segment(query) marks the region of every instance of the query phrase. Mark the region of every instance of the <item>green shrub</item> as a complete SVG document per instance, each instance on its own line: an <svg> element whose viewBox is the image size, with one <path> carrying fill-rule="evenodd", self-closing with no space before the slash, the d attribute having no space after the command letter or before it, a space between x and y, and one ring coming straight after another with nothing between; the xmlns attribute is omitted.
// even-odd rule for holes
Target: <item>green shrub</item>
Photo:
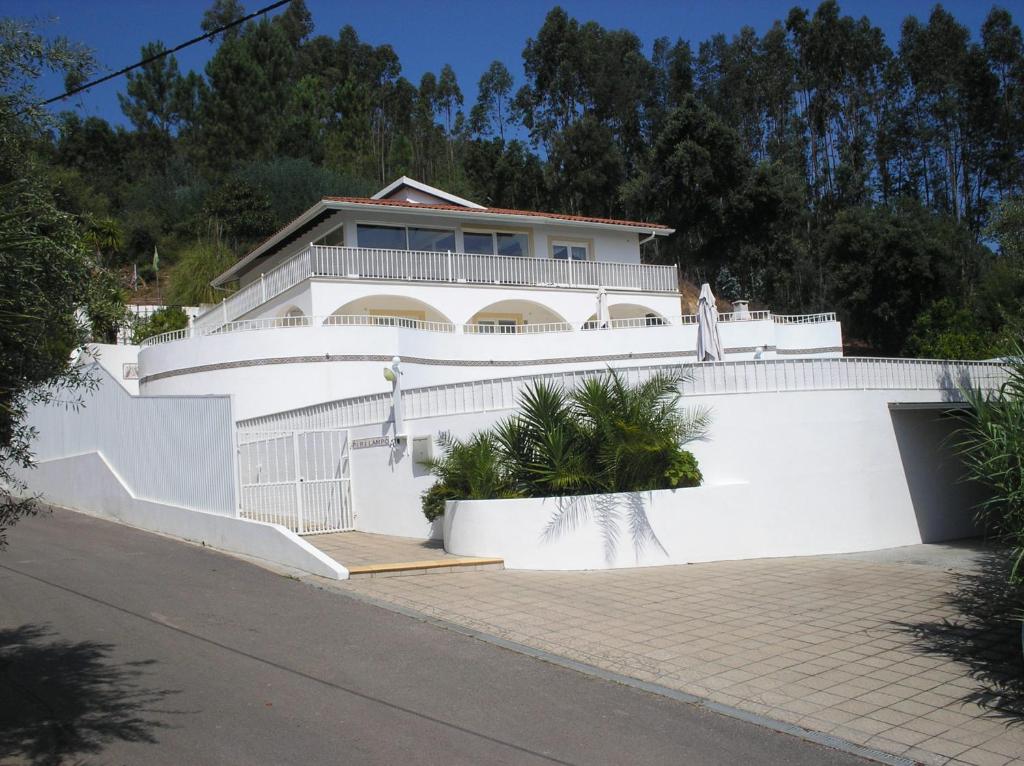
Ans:
<svg viewBox="0 0 1024 766"><path fill-rule="evenodd" d="M424 514L431 520L443 514L445 500L559 496L638 491L698 486L703 480L695 457L682 446L705 433L709 419L706 410L680 410L679 375L659 374L632 386L617 373L611 370L607 375L586 380L579 388L569 392L539 381L522 392L519 411L487 431L479 432L464 442L444 433L440 437L441 457L426 464L438 481L422 496Z"/></svg>
<svg viewBox="0 0 1024 766"><path fill-rule="evenodd" d="M967 469L969 478L989 489L989 497L978 507L979 519L1000 538L1015 548L1011 582L1024 583L1020 565L1024 559L1024 350L1018 343L1012 356L1006 360L1007 381L997 391L986 394L968 389L963 392L970 406L965 418L965 424L959 431L958 447Z"/></svg>
<svg viewBox="0 0 1024 766"><path fill-rule="evenodd" d="M167 332L182 329L188 326L188 317L180 307L165 307L155 312L147 318L137 322L134 327L132 335L132 344L138 344L147 338Z"/></svg>

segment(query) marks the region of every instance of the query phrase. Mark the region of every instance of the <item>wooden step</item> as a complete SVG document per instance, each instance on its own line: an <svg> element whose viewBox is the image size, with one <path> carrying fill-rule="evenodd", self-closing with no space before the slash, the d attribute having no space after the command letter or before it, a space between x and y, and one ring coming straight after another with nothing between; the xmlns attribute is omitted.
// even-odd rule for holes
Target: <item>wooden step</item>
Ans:
<svg viewBox="0 0 1024 766"><path fill-rule="evenodd" d="M349 566L348 568L350 577L378 577L435 573L435 574L459 571L476 571L482 569L503 569L503 559L497 558L469 557L451 557L441 559L418 561Z"/></svg>

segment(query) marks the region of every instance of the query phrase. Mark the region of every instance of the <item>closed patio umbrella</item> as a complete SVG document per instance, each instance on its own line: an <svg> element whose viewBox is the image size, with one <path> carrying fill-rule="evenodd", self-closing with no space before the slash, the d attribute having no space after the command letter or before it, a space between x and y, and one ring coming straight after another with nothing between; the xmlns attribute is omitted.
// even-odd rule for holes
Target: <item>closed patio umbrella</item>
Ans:
<svg viewBox="0 0 1024 766"><path fill-rule="evenodd" d="M724 356L717 326L718 320L718 313L715 303L715 299L708 284L704 283L701 288L698 304L697 317L697 361L722 361Z"/></svg>
<svg viewBox="0 0 1024 766"><path fill-rule="evenodd" d="M607 295L604 288L600 288L597 297L597 309L596 313L597 327L601 329L607 329L610 325L610 318Z"/></svg>

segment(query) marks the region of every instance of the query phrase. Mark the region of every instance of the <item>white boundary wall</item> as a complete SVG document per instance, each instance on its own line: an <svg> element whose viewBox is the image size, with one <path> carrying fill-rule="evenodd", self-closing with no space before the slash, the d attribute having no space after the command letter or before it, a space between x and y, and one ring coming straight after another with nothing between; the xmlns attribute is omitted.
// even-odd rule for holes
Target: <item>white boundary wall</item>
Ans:
<svg viewBox="0 0 1024 766"><path fill-rule="evenodd" d="M999 364L990 363L840 358L811 360L797 359L695 364L680 368L694 378L684 385L684 406L710 406L713 419L708 440L691 445L700 462L709 489L721 485L750 484L757 499L748 512L792 530L832 525L852 551L962 536L961 515L948 530L926 508L938 501L954 502L957 490L938 481L949 474L938 469L942 461L928 450L942 439L925 422L933 413L900 414L890 411L889 402L943 403L958 400L958 383L991 389L1006 378ZM350 428L352 441L352 486L357 530L422 538L442 536L441 523L429 524L421 514L419 497L434 481L414 460L405 443L392 447L391 395L377 395L339 401L244 421L245 429ZM463 437L512 413L520 392L538 377L570 386L603 370L533 377L525 376L403 391L406 432L411 437L448 431ZM664 367L652 366L623 370L630 380L639 380ZM884 536L859 533L845 523L847 517L858 519L862 530L888 529ZM812 552L839 550L818 540ZM906 427L905 418L920 418ZM938 488L929 498L928 486Z"/></svg>
<svg viewBox="0 0 1024 766"><path fill-rule="evenodd" d="M843 553L957 539L977 534L972 515L978 489L959 481L963 472L945 440L956 423L936 409L893 409L888 406L894 396L905 399L921 392L824 391L820 392L754 394L736 397L696 397L690 403L713 407L714 420L709 439L691 445L705 475L705 485L694 488L571 498L462 501L449 504L444 523L445 548L455 554L503 557L507 568L544 569L597 569L691 563L719 560Z"/></svg>
<svg viewBox="0 0 1024 766"><path fill-rule="evenodd" d="M231 398L226 396L186 397L139 397L130 395L104 367L93 364L90 369L98 384L93 390L58 395L59 402L30 408L28 420L38 433L32 447L37 462L91 453L101 453L137 497L190 509L236 516L235 446ZM82 406L75 407L73 403L80 396Z"/></svg>
<svg viewBox="0 0 1024 766"><path fill-rule="evenodd" d="M284 527L238 518L236 500L235 431L230 397L136 397L128 394L105 368L95 364L90 368L99 385L82 395L84 405L74 409L59 403L30 407L27 422L36 429L35 468L17 472L32 494L40 494L43 502L117 520L127 524L337 579L347 579L347 570Z"/></svg>

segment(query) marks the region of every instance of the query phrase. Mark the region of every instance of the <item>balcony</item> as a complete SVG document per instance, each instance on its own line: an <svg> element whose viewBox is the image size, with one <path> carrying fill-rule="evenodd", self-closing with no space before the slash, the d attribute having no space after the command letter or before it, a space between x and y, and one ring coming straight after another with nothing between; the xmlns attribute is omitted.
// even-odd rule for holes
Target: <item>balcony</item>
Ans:
<svg viewBox="0 0 1024 766"><path fill-rule="evenodd" d="M696 326L697 315L685 315L674 317L651 317L612 319L602 322L588 320L578 327L566 322L517 325L471 324L456 325L446 322L427 321L395 316L361 315L335 315L326 316L270 317L239 320L201 328L198 324L190 328L168 332L145 339L140 346L145 348L185 339L257 331L296 328L341 327L368 327L397 328L434 333L497 336L517 336L559 333L591 332L604 330L649 329ZM738 314L724 313L718 316L721 324L735 326L765 322L786 325L833 325L838 321L835 312L803 315L776 315L767 310Z"/></svg>
<svg viewBox="0 0 1024 766"><path fill-rule="evenodd" d="M321 246L312 245L195 319L196 328L207 331L237 319L306 279L317 277L364 280L548 287L582 289L606 288L644 292L674 293L679 289L676 266L655 266L610 262L561 260L545 258Z"/></svg>

